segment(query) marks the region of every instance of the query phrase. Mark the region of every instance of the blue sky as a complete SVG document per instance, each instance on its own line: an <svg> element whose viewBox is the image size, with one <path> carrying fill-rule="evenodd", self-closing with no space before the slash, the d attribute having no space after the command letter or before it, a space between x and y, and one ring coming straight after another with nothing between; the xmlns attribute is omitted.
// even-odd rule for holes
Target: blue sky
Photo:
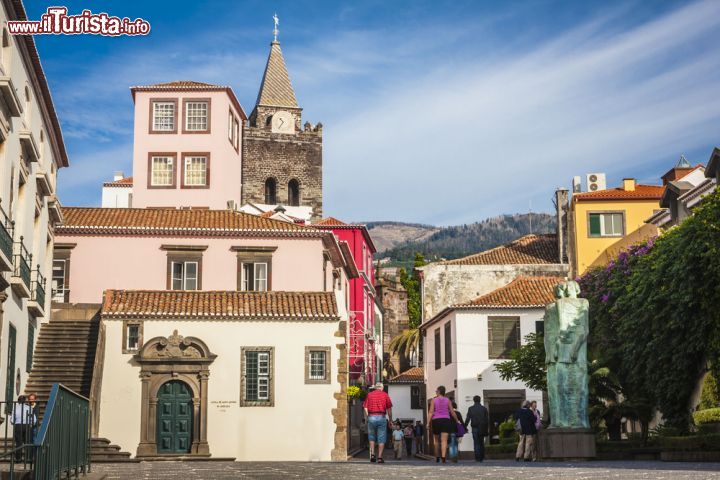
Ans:
<svg viewBox="0 0 720 480"><path fill-rule="evenodd" d="M274 11L280 18L280 41L305 120L324 124L324 213L355 221L396 220L446 225L471 222L502 213L552 210L551 197L556 186L569 187L573 175L605 171L612 187L627 175L652 184L684 154L693 163L705 162L720 139L720 2L712 0L695 2L531 1L526 2L434 1L342 1L278 0L196 2L72 1L64 3L72 14L86 8L132 18L143 17L153 25L148 37L45 36L36 39L62 124L72 167L61 171L59 191L65 205L99 205L101 184L116 170L131 171L133 107L128 87L183 78L232 86L247 112L252 110L269 48ZM37 20L50 3L26 2L29 17Z"/></svg>

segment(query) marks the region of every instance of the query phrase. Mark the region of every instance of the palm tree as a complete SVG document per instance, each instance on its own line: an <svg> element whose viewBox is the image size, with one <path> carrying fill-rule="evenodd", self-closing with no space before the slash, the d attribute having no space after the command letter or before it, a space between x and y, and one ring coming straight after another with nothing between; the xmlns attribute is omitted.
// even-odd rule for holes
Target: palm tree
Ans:
<svg viewBox="0 0 720 480"><path fill-rule="evenodd" d="M420 333L418 328L407 329L393 338L389 344L389 349L395 354L404 357L409 358L416 352L418 352L418 365L422 365L419 346L420 344Z"/></svg>

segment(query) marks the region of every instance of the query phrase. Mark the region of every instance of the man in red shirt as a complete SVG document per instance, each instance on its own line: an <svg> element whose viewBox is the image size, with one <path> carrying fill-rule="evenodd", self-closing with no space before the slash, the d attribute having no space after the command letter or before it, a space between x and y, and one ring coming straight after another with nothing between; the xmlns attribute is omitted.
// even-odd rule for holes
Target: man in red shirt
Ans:
<svg viewBox="0 0 720 480"><path fill-rule="evenodd" d="M384 447L387 440L387 431L388 419L392 419L392 403L388 394L384 392L384 386L380 381L373 386L373 390L368 394L363 404L365 416L367 420L370 457L371 462L376 462L375 451L375 444L378 443L378 448L377 463L384 463L383 454Z"/></svg>

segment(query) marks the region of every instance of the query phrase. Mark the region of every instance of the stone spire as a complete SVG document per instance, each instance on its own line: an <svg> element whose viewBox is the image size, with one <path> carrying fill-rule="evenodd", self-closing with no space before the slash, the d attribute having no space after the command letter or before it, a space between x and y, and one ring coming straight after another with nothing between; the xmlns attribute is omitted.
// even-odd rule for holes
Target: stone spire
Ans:
<svg viewBox="0 0 720 480"><path fill-rule="evenodd" d="M271 44L271 48L257 99L256 106L284 107L289 108L299 108L285 63L279 42L275 40Z"/></svg>

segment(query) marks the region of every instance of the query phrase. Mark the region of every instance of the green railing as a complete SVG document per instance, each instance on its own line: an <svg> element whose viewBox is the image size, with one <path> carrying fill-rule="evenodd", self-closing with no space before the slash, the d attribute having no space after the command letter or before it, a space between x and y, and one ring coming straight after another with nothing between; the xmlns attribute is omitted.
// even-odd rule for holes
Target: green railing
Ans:
<svg viewBox="0 0 720 480"><path fill-rule="evenodd" d="M4 253L8 260L12 260L13 250L13 241L12 239L14 226L0 205L0 250Z"/></svg>
<svg viewBox="0 0 720 480"><path fill-rule="evenodd" d="M45 277L41 274L40 269L40 265L37 265L35 272L35 280L32 282L31 299L37 302L40 307L44 309L45 305L45 286L46 282Z"/></svg>
<svg viewBox="0 0 720 480"><path fill-rule="evenodd" d="M53 385L40 428L34 442L35 450L35 480L54 480L62 477L67 478L71 475L77 477L80 473L84 474L90 472L90 433L91 417L89 401L90 400L57 383Z"/></svg>
<svg viewBox="0 0 720 480"><path fill-rule="evenodd" d="M15 253L13 256L14 271L13 276L21 278L29 291L31 287L31 268L32 256L28 251L24 245L24 239L21 235L19 242L15 242Z"/></svg>

